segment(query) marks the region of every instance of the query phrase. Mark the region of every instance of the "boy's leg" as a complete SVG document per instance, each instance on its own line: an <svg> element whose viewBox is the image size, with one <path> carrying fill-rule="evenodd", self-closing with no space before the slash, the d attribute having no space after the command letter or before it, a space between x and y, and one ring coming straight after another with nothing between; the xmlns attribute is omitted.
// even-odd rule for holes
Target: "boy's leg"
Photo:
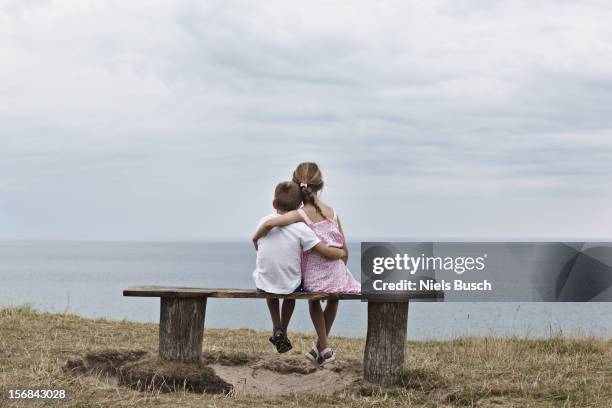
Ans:
<svg viewBox="0 0 612 408"><path fill-rule="evenodd" d="M286 335L287 329L295 307L295 299L284 299L282 305L280 320L280 326Z"/></svg>
<svg viewBox="0 0 612 408"><path fill-rule="evenodd" d="M273 332L277 331L277 330L281 329L281 322L279 308L279 300L274 298L267 298L266 301L271 317L273 325Z"/></svg>
<svg viewBox="0 0 612 408"><path fill-rule="evenodd" d="M291 309L284 327L281 319L281 315L279 309L279 299L272 299L268 298L266 300L271 316L273 323L273 335L268 339L276 348L279 353L284 353L292 349L292 345L287 338L285 333L286 327L293 311L294 304L290 305ZM287 313L285 303L283 301L283 315Z"/></svg>
<svg viewBox="0 0 612 408"><path fill-rule="evenodd" d="M329 335L338 310L339 302L338 300L327 300L327 303L323 313L324 315L326 331L326 334Z"/></svg>
<svg viewBox="0 0 612 408"><path fill-rule="evenodd" d="M309 310L312 321L318 338L317 345L318 349L321 350L327 348L327 334L324 315L319 300L313 300L309 302Z"/></svg>

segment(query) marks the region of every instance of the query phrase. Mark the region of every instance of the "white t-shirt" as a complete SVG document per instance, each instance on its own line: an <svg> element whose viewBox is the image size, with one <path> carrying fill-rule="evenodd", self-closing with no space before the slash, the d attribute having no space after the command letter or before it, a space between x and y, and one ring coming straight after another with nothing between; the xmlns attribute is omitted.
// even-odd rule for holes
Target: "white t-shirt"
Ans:
<svg viewBox="0 0 612 408"><path fill-rule="evenodd" d="M301 267L301 253L311 249L320 242L314 232L303 222L297 222L286 226L274 228L265 236L259 239L257 252L256 267L253 273L256 287L267 292L282 294L293 293L300 285L302 280ZM278 214L271 214L262 218L259 225L267 220L278 216Z"/></svg>

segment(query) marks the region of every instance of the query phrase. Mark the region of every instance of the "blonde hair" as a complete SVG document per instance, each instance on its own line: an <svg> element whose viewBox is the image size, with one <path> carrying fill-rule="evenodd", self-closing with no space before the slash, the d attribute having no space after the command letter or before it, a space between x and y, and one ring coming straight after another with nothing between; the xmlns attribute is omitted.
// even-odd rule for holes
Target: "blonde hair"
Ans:
<svg viewBox="0 0 612 408"><path fill-rule="evenodd" d="M296 168L293 173L292 181L299 185L301 190L303 203L306 204L311 204L322 217L328 219L323 213L316 201L316 194L321 191L324 185L321 172L318 166L315 162L301 162Z"/></svg>

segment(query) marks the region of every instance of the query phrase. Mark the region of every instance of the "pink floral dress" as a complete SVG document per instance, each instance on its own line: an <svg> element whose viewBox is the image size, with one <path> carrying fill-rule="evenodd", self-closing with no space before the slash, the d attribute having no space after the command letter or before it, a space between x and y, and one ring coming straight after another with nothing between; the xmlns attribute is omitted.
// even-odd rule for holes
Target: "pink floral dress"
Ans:
<svg viewBox="0 0 612 408"><path fill-rule="evenodd" d="M303 286L306 291L315 292L359 292L361 289L360 283L355 280L347 267L342 260L329 260L324 257L315 251L311 250L302 253L302 264ZM339 229L337 221L337 216L334 210L333 220L325 219L314 224L302 209L297 210L302 216L307 224L322 242L329 246L342 247L344 243L343 236Z"/></svg>

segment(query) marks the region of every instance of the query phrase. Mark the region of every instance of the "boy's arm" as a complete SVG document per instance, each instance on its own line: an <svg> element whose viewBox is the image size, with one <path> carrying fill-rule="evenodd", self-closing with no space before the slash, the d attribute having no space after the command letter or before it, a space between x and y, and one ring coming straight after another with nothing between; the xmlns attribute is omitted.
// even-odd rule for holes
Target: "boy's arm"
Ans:
<svg viewBox="0 0 612 408"><path fill-rule="evenodd" d="M312 249L316 251L327 259L334 260L342 259L346 255L345 250L341 248L331 247L321 242L317 243Z"/></svg>
<svg viewBox="0 0 612 408"><path fill-rule="evenodd" d="M297 222L302 222L305 220L303 218L297 210L293 210L277 217L272 218L267 220L259 226L252 238L253 244L257 250L257 241L268 233L272 228L288 225Z"/></svg>
<svg viewBox="0 0 612 408"><path fill-rule="evenodd" d="M345 252L345 256L341 258L345 264L347 264L349 255L348 247L346 239L343 231L342 226L340 222L340 219L337 215L337 220L340 233L342 234L343 240L343 249Z"/></svg>

